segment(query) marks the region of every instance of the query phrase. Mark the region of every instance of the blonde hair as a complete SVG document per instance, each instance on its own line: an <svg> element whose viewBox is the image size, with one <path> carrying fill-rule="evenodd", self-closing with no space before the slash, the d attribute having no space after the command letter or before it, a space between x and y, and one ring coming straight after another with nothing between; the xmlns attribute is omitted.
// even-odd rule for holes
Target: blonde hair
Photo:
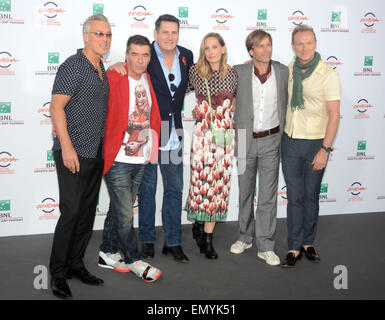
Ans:
<svg viewBox="0 0 385 320"><path fill-rule="evenodd" d="M211 79L213 74L211 67L205 56L205 42L207 39L212 37L217 39L220 45L223 47L226 45L221 35L217 33L212 32L207 34L206 34L201 43L200 50L199 58L197 64L197 70L200 77L204 79ZM227 61L227 48L223 54L222 53L220 64L220 77L223 78L226 76L228 68Z"/></svg>

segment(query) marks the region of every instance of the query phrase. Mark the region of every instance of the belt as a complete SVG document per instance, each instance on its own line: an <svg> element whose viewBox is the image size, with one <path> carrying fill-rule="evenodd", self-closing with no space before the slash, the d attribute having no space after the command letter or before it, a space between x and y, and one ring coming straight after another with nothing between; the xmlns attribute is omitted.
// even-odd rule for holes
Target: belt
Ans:
<svg viewBox="0 0 385 320"><path fill-rule="evenodd" d="M279 126L276 127L269 130L256 133L257 132L253 132L253 138L260 138L279 132Z"/></svg>

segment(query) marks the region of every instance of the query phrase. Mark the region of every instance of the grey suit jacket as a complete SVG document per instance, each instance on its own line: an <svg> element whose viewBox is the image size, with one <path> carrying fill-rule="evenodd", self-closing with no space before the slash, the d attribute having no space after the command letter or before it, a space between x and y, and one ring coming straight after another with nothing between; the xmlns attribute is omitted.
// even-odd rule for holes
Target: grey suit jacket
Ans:
<svg viewBox="0 0 385 320"><path fill-rule="evenodd" d="M238 157L245 157L249 151L253 137L252 137L254 122L253 97L252 86L253 63L252 61L247 64L235 65L234 67L237 73L238 79L238 85L236 99L236 109L234 114L234 118L236 130L237 144L236 153ZM288 99L288 82L289 72L288 67L276 61L272 61L272 67L274 68L277 84L277 97L278 115L280 122L280 136L284 129Z"/></svg>

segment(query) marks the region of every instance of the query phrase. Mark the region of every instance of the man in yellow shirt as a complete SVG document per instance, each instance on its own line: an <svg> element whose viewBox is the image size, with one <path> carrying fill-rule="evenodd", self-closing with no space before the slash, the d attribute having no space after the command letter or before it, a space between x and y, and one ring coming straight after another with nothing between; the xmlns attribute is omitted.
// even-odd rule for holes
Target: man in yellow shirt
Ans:
<svg viewBox="0 0 385 320"><path fill-rule="evenodd" d="M287 188L288 203L287 208L288 243L289 252L282 266L292 268L301 257L303 252L310 261L318 262L320 258L313 246L316 233L319 209L319 197L321 182L335 136L338 128L340 116L340 81L337 73L321 60L320 55L316 50L317 41L313 29L306 25L299 25L292 32L292 47L296 55L296 60L291 62L289 66L289 103L286 118L286 122L282 142L282 168Z"/></svg>

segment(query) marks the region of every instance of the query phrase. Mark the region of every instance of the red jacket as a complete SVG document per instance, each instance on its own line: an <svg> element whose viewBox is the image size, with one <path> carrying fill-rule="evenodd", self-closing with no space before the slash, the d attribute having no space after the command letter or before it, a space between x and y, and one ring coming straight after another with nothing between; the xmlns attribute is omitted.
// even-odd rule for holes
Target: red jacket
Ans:
<svg viewBox="0 0 385 320"><path fill-rule="evenodd" d="M111 167L119 151L123 141L127 127L129 111L129 84L127 75L122 75L110 69L107 73L110 88L108 102L108 109L105 126L104 147L104 166L103 175L106 174ZM147 78L150 89L152 103L150 117L150 124L152 135L152 144L150 156L150 162L156 162L158 159L158 155L160 131L161 120L157 101L150 78L147 72L146 73Z"/></svg>

